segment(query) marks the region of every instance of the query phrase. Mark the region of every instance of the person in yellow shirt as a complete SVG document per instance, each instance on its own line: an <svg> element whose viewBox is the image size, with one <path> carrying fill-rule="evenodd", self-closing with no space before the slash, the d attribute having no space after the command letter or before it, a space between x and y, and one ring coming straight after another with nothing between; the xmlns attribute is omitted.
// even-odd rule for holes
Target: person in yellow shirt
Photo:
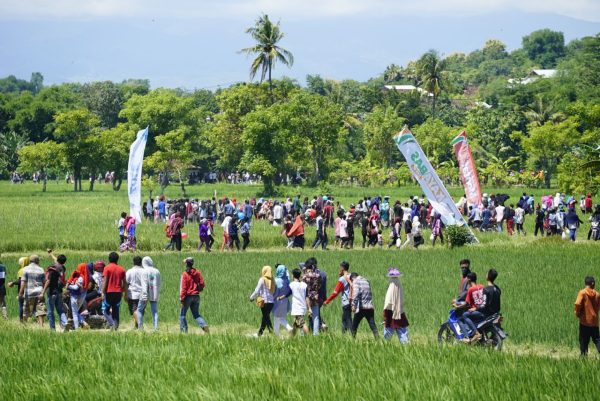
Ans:
<svg viewBox="0 0 600 401"><path fill-rule="evenodd" d="M15 285L17 286L17 294L20 290L21 280L21 276L22 278L24 268L30 264L29 257L25 257L21 257L18 261L19 267L17 274L17 279L14 281L8 283L8 287L11 288ZM21 322L23 319L23 314L24 298L18 296L19 310L19 318Z"/></svg>
<svg viewBox="0 0 600 401"><path fill-rule="evenodd" d="M579 319L580 323L579 330L579 336L581 356L587 356L590 338L600 354L600 345L599 322L598 315L600 308L600 295L595 289L595 280L592 276L585 277L585 288L579 291L575 303L575 314Z"/></svg>

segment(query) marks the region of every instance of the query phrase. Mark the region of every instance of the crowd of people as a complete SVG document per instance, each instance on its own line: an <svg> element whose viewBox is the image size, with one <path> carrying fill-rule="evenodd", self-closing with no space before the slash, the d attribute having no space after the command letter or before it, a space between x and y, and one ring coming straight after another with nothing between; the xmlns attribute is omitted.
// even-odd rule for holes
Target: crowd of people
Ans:
<svg viewBox="0 0 600 401"><path fill-rule="evenodd" d="M334 248L349 249L357 246L398 248L411 247L417 248L425 243L424 230L430 230L429 241L434 247L438 242L445 243L445 227L441 216L424 196L410 196L404 201L399 200L391 201L389 196L365 197L346 207L329 195L315 196L311 199L298 196L279 199L252 198L239 201L233 197L216 198L216 194L210 199L189 199L167 200L163 195L146 201L143 206L144 216L148 220L164 224L165 233L169 240L164 249L182 250L182 240L188 235L181 231L185 225L198 224L198 250L211 251L216 240L215 226L223 231L219 250L246 250L250 244L252 224L254 220L264 220L279 230L287 239L287 248L307 248L306 226L315 227L315 237L307 244L313 249L327 249L331 243ZM578 204L582 214L587 215L590 226L587 238L596 240L600 239L600 205L593 205L591 194L582 197L579 203L573 196L567 197L560 193L555 196L542 196L536 204L535 196L524 193L516 203L509 202L509 196L505 194L484 194L480 205L470 205L464 196L455 204L471 229L481 231L505 232L509 235L526 235L525 220L531 214L535 220L534 236L555 235L575 241L582 221L577 212ZM135 250L135 221L124 213L117 224L123 250ZM330 243L331 229L334 238Z"/></svg>
<svg viewBox="0 0 600 401"><path fill-rule="evenodd" d="M116 331L119 327L121 302L125 301L135 329L142 330L146 307L150 305L154 331L158 330L158 303L161 291L161 276L151 257L133 256L133 267L126 271L119 263L119 253L111 252L108 256L108 265L102 260L81 263L68 275L65 255L54 256L52 250L47 251L54 262L44 270L40 265L40 256L34 255L19 258L19 268L14 281L7 281L7 268L0 262L0 307L3 318L8 319L6 300L6 286L17 288L20 321L25 323L32 317L43 327L46 315L51 330L90 328L88 321L91 313L104 317L102 326ZM287 267L279 263L275 265L275 274L270 266L263 266L256 287L248 298L260 309L261 323L256 336L262 336L266 330L280 338L282 329L291 336L309 334L317 335L328 329L321 311L339 295L341 304L341 331L355 336L362 320L366 319L374 337L379 338L379 332L375 319L375 299L369 280L362 274L350 271L350 265L346 260L340 263L335 287L331 293L327 293L327 274L318 267L317 258L311 257L290 272ZM464 258L460 263L459 295L451 302L461 312L460 323L467 335L463 341L467 343L477 342L481 336L475 324L501 311L501 291L495 282L499 272L490 268L486 275L487 287L477 283L477 274L471 270L470 261ZM407 343L409 339L403 287L400 281L402 274L396 267L390 267L385 274L389 281L383 302L382 313L385 340L390 340L395 334L401 343ZM179 290L180 311L179 318L181 333L188 332L187 314L189 310L199 327L206 333L210 333L209 326L200 312L200 295L206 285L201 271L195 268L193 258L187 257L183 261ZM587 355L590 339L600 353L600 335L598 325L598 314L600 310L600 295L595 289L595 279L589 275L585 280L585 288L579 291L575 303L575 314L579 321L580 352L582 356ZM289 313L292 324L288 322Z"/></svg>

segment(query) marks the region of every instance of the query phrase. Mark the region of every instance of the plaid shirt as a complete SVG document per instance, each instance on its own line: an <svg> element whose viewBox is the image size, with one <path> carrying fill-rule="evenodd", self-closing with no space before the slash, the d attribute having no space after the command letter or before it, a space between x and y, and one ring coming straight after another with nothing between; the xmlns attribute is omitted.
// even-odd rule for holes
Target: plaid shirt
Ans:
<svg viewBox="0 0 600 401"><path fill-rule="evenodd" d="M362 276L358 276L353 280L352 287L352 306L354 306L357 311L364 309L375 309L372 301L372 293L370 285L368 281Z"/></svg>
<svg viewBox="0 0 600 401"><path fill-rule="evenodd" d="M318 271L314 269L306 269L304 275L303 280L307 285L307 298L311 301L313 301L316 305L319 301L319 296L321 284L321 278Z"/></svg>

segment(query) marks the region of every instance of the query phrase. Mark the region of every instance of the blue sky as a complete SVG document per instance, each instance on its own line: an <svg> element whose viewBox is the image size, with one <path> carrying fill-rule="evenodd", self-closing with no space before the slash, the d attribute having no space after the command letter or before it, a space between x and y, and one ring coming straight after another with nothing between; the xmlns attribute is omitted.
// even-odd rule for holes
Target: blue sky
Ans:
<svg viewBox="0 0 600 401"><path fill-rule="evenodd" d="M488 38L500 39L512 49L520 46L521 38L535 29L546 28L563 31L567 40L600 32L600 1L596 0L520 0L424 0L420 1L390 0L251 0L247 1L231 0L169 0L0 0L0 76L13 75L28 79L32 71L41 71L47 83L104 80L120 81L129 78L148 78L153 87L217 88L248 79L250 59L236 51L253 43L245 31L262 11L280 22L285 36L281 44L295 55L295 64L291 69L277 65L273 77L290 76L304 85L306 74L319 74L325 78L365 80L379 74L391 63L404 65L432 47L444 54L471 51L482 46Z"/></svg>

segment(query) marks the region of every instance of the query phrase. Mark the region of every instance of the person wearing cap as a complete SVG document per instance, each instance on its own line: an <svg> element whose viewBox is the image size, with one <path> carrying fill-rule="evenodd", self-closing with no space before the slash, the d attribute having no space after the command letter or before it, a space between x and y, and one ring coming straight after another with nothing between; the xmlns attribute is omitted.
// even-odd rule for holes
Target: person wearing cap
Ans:
<svg viewBox="0 0 600 401"><path fill-rule="evenodd" d="M408 333L408 326L409 324L404 311L404 294L402 286L399 279L403 274L396 268L393 267L388 269L387 277L389 278L389 285L385 296L383 316L384 318L384 338L389 341L395 332L401 343L405 344L409 342Z"/></svg>
<svg viewBox="0 0 600 401"><path fill-rule="evenodd" d="M200 252L203 246L205 246L206 252L210 252L209 241L209 234L208 236L209 229L208 222L206 218L204 218L200 221L198 234L199 236L199 244L197 250Z"/></svg>
<svg viewBox="0 0 600 401"><path fill-rule="evenodd" d="M180 287L180 294L179 296L181 304L180 315L180 330L183 334L188 332L188 326L186 318L188 309L191 310L194 319L198 325L205 333L209 333L209 326L199 312L200 302L200 292L202 292L205 286L205 283L201 272L193 267L194 261L191 257L187 257L183 261L185 268L181 276Z"/></svg>
<svg viewBox="0 0 600 401"><path fill-rule="evenodd" d="M139 302L137 310L137 324L139 329L143 329L143 320L145 309L148 303L150 303L154 331L158 331L158 307L157 305L160 292L161 280L159 270L154 265L153 261L149 256L145 256L142 260L143 274L141 278L141 288Z"/></svg>
<svg viewBox="0 0 600 401"><path fill-rule="evenodd" d="M595 345L599 353L600 351L600 342L599 321L598 316L600 309L600 295L595 289L595 281L594 277L589 276L585 278L585 288L578 293L575 303L575 314L579 321L579 339L581 356L587 356L588 349L590 338Z"/></svg>
<svg viewBox="0 0 600 401"><path fill-rule="evenodd" d="M30 264L24 269L22 278L21 279L20 296L24 298L25 305L24 310L23 321L27 321L29 316L36 315L39 325L43 326L46 310L44 300L44 285L46 280L44 271L39 265L39 256L35 255L30 255Z"/></svg>
<svg viewBox="0 0 600 401"><path fill-rule="evenodd" d="M323 305L327 305L340 294L342 294L341 298L342 312L342 333L351 332L352 326L351 296L352 286L349 276L349 263L346 261L342 261L339 266L339 278L333 291L323 303Z"/></svg>
<svg viewBox="0 0 600 401"><path fill-rule="evenodd" d="M374 320L374 307L372 299L373 298L370 284L367 279L355 273L353 273L349 276L352 283L352 297L351 304L354 315L352 326L352 336L355 337L360 323L364 317L366 318L373 334L376 339L378 338L378 330Z"/></svg>
<svg viewBox="0 0 600 401"><path fill-rule="evenodd" d="M119 255L115 252L111 252L108 257L109 263L103 270L102 291L102 312L107 321L109 328L113 330L117 330L119 326L120 316L120 304L124 293L127 298L127 286L125 269L117 263L119 259Z"/></svg>

